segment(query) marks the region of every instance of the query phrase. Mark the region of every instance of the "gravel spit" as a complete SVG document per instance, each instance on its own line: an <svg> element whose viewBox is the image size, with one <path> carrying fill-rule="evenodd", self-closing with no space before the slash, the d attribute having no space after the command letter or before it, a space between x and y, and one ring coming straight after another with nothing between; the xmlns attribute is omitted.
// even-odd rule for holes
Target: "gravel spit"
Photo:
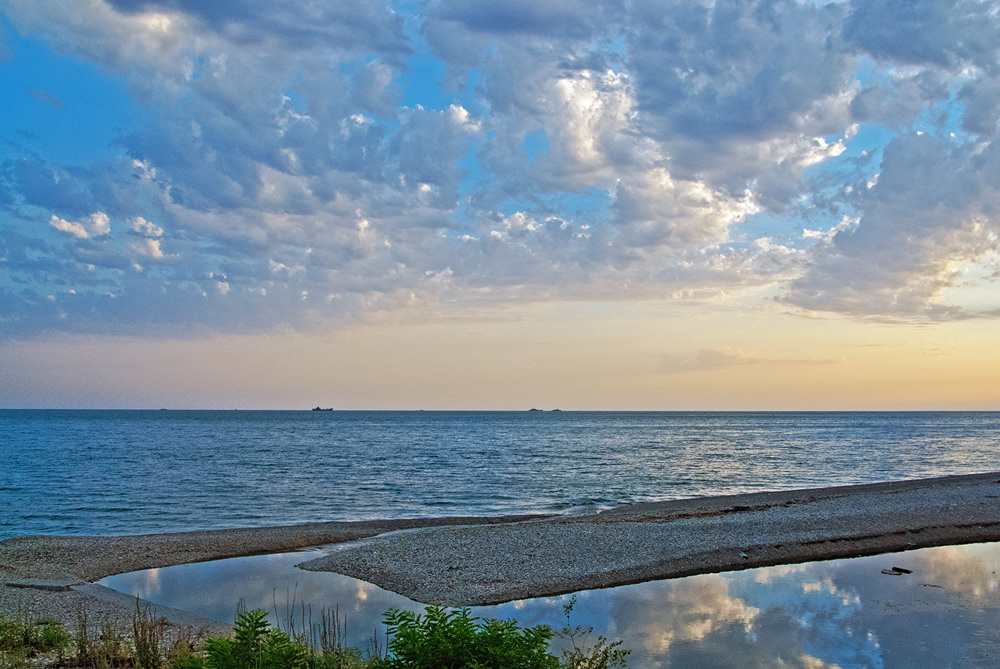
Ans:
<svg viewBox="0 0 1000 669"><path fill-rule="evenodd" d="M523 516L392 520L112 537L30 536L0 541L0 615L12 616L26 611L35 616L54 616L71 624L83 608L91 620L130 619L136 607L74 583L89 583L115 573L232 557L290 551L310 546L343 544L328 555L301 565L305 569L337 572L364 580L422 602L449 605L478 605L697 574L909 550L932 546L1000 540L1000 472L843 487L772 492L637 504L583 516ZM192 627L199 622L166 612L166 618ZM31 585L30 578L47 587L9 587Z"/></svg>

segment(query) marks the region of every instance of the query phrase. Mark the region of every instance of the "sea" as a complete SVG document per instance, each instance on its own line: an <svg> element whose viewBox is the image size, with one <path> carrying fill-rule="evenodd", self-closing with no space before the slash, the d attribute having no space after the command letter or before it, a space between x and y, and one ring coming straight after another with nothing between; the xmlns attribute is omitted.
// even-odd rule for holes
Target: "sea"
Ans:
<svg viewBox="0 0 1000 669"><path fill-rule="evenodd" d="M115 535L387 518L524 514L579 514L631 503L755 491L831 486L1000 470L1000 412L556 412L54 410L0 410L0 540L23 535Z"/></svg>

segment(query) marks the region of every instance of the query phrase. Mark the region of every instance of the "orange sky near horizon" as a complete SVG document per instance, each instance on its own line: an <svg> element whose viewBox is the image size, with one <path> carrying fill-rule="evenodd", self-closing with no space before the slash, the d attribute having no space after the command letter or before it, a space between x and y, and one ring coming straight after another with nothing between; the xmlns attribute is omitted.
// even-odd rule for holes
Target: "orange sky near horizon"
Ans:
<svg viewBox="0 0 1000 669"><path fill-rule="evenodd" d="M217 336L191 340L61 335L49 339L0 343L8 384L0 392L0 406L8 408L119 408L302 409L320 405L343 409L515 410L533 408L574 410L1000 410L1000 354L995 320L969 320L921 325L796 317L778 305L757 303L753 309L649 301L626 303L560 302L501 307L470 314L397 314L328 332Z"/></svg>

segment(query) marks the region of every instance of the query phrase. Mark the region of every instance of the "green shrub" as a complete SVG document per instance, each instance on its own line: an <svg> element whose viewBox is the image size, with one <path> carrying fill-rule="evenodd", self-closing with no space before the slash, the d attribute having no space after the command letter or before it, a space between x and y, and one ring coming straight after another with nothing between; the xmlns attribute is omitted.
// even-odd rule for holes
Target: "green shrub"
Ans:
<svg viewBox="0 0 1000 669"><path fill-rule="evenodd" d="M0 618L0 669L32 666L34 656L55 651L58 665L90 669L109 669L116 667L187 669L611 669L624 666L628 652L619 648L621 641L610 643L602 636L590 645L586 642L593 629L569 625L575 597L564 608L568 624L557 636L570 641L572 648L563 651L561 660L550 652L549 643L555 634L548 625L520 628L515 621L473 618L467 608L451 610L431 605L421 614L391 608L384 616L389 638L384 659L377 645L367 658L359 650L344 645L345 633L337 611L323 611L320 624L313 626L310 615L306 633L287 632L269 627L264 610L238 611L233 638L209 638L200 652L190 636L176 639L163 658L165 622L137 607L130 641L106 622L93 631L85 611L80 611L75 634L70 635L57 620L30 622ZM76 646L75 661L65 665L66 652L74 641Z"/></svg>
<svg viewBox="0 0 1000 669"><path fill-rule="evenodd" d="M49 619L38 622L35 627L33 635L33 646L38 650L44 652L53 650L62 651L66 649L70 646L72 639L70 634L59 621Z"/></svg>
<svg viewBox="0 0 1000 669"><path fill-rule="evenodd" d="M269 627L266 621L266 612L260 609L239 613L236 621L234 638L211 638L206 641L205 649L207 656L205 666L209 669L307 669L307 652L303 645L294 641L284 632Z"/></svg>
<svg viewBox="0 0 1000 669"><path fill-rule="evenodd" d="M32 621L25 615L22 620L11 620L0 616L0 668L29 666L29 660L40 654L52 653L56 660L63 660L72 638L58 621L47 619Z"/></svg>
<svg viewBox="0 0 1000 669"><path fill-rule="evenodd" d="M553 636L552 629L543 625L522 629L512 620L482 620L470 617L468 609L449 610L436 606L428 606L423 615L391 608L384 617L388 630L388 656L381 664L389 669L541 669L559 669L558 659L548 651L548 642Z"/></svg>
<svg viewBox="0 0 1000 669"><path fill-rule="evenodd" d="M28 645L29 632L25 623L0 617L0 651L13 651L23 649Z"/></svg>

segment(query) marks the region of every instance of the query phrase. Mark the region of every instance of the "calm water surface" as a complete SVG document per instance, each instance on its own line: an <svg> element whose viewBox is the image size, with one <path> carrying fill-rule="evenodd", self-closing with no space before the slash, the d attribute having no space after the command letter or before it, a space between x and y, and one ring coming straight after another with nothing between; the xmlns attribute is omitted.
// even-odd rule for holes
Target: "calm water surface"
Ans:
<svg viewBox="0 0 1000 669"><path fill-rule="evenodd" d="M0 539L27 534L123 534L394 517L583 511L634 502L740 492L893 480L995 470L1000 459L1000 413L694 413L188 411L61 411L0 410Z"/></svg>
<svg viewBox="0 0 1000 669"><path fill-rule="evenodd" d="M685 578L578 593L571 623L592 626L595 633L622 640L631 653L629 666L637 668L674 667L905 667L996 666L1000 652L1000 577L1000 545L994 544L924 549L899 554L785 566ZM287 621L291 602L311 604L315 619L323 607L337 607L348 628L348 644L365 649L375 633L384 645L383 613L390 607L421 611L422 605L367 583L335 574L299 570L293 566L321 554L319 551L243 558L136 572L107 578L100 582L119 591L230 623L241 597L249 608L271 610L274 621ZM515 619L523 626L546 624L558 630L566 624L562 608L569 596L525 600L491 607L473 607L472 615ZM895 566L911 569L913 574L889 577L880 571Z"/></svg>

